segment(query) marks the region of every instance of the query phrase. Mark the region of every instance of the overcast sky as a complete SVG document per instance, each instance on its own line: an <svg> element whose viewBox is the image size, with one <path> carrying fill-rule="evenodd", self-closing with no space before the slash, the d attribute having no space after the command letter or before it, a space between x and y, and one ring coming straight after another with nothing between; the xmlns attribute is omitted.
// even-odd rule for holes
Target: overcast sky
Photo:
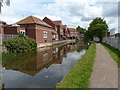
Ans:
<svg viewBox="0 0 120 90"><path fill-rule="evenodd" d="M0 20L6 21L9 24L15 23L20 20L28 16L35 16L41 19L42 19L46 16L53 20L62 20L63 24L70 26L68 27L72 27L76 28L78 25L82 27L87 29L89 25L89 24L92 20L92 19L96 17L100 17L104 18L107 22L109 26L109 29L116 28L116 32L117 32L118 24L118 0L105 0L101 2L97 0L11 0L11 2L10 6L3 5L2 9L2 13L0 15Z"/></svg>

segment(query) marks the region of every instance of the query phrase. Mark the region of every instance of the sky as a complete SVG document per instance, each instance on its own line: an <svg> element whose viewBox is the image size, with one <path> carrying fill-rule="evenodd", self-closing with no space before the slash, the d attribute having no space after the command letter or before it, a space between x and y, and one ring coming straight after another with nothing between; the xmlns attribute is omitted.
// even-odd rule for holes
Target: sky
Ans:
<svg viewBox="0 0 120 90"><path fill-rule="evenodd" d="M12 24L17 22L22 19L26 17L31 16L31 15L39 18L42 19L46 16L51 19L54 20L62 20L63 25L67 25L69 27L75 28L78 26L80 26L86 29L89 27L89 24L94 18L99 17L104 18L106 21L109 27L109 29L111 29L115 28L117 34L118 30L118 0L102 0L102 2L99 1L101 0L11 0L10 6L8 6L4 4L3 3L2 12L0 15L0 20L7 22L8 24Z"/></svg>

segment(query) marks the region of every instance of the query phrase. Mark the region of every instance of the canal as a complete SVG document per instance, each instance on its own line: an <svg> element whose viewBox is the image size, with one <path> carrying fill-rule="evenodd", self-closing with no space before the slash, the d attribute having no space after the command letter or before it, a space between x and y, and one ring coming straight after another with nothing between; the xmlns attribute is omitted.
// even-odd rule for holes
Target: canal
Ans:
<svg viewBox="0 0 120 90"><path fill-rule="evenodd" d="M78 60L84 55L86 51L85 47L83 43L79 44L71 43L72 44L61 45L52 47L48 47L40 49L39 49L35 52L28 52L20 54L16 54L10 53L9 54L5 53L2 54L2 83L4 88L54 88L56 85L58 83L66 76L73 67Z"/></svg>

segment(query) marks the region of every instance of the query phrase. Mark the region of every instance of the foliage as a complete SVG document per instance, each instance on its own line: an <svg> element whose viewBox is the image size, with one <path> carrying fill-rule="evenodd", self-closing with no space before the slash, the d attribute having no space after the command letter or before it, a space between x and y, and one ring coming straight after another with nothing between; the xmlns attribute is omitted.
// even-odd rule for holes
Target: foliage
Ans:
<svg viewBox="0 0 120 90"><path fill-rule="evenodd" d="M83 35L86 31L87 30L83 28L79 26L75 29L81 32Z"/></svg>
<svg viewBox="0 0 120 90"><path fill-rule="evenodd" d="M95 43L92 43L91 45L85 54L76 64L73 68L60 84L59 86L58 83L56 87L57 89L62 88L88 88L89 86L89 79L91 75L92 71L93 64L95 56L96 51L96 47Z"/></svg>
<svg viewBox="0 0 120 90"><path fill-rule="evenodd" d="M82 40L83 39L78 39L76 36L75 41L75 43L81 42Z"/></svg>
<svg viewBox="0 0 120 90"><path fill-rule="evenodd" d="M12 52L17 52L15 53L20 52L31 51L36 49L37 45L35 40L31 38L25 37L17 37L13 39L7 39L3 41L3 47L4 45L7 49L7 51Z"/></svg>
<svg viewBox="0 0 120 90"><path fill-rule="evenodd" d="M110 54L115 62L117 63L119 68L120 68L120 51L117 49L113 47L111 47L111 46L104 43L102 43L102 44Z"/></svg>
<svg viewBox="0 0 120 90"><path fill-rule="evenodd" d="M23 34L19 32L18 34L18 38L19 37L25 38L24 34Z"/></svg>
<svg viewBox="0 0 120 90"><path fill-rule="evenodd" d="M32 51L32 52L17 53L10 53L12 52L8 53L9 52L5 53L3 51L2 56L2 63L3 67L5 67L7 69L15 69L18 70L16 69L21 70L27 70L28 71L37 69L35 68L36 66L37 65L33 62L36 62L36 52Z"/></svg>
<svg viewBox="0 0 120 90"><path fill-rule="evenodd" d="M108 30L108 26L105 20L101 18L97 18L93 19L93 20L90 24L87 31L86 31L84 35L85 35L85 40L89 40L87 41L92 40L93 40L93 37L97 37L101 40L99 41L102 42L102 40L105 35L105 34Z"/></svg>

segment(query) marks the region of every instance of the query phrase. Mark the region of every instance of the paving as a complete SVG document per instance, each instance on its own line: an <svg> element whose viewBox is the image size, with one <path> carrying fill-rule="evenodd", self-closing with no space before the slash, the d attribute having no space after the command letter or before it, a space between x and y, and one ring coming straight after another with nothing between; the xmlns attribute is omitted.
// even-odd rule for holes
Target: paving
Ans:
<svg viewBox="0 0 120 90"><path fill-rule="evenodd" d="M106 50L101 44L97 43L96 46L96 57L94 61L93 70L93 72L90 79L90 88L118 88L118 68L116 62L114 62L114 61L107 51Z"/></svg>

